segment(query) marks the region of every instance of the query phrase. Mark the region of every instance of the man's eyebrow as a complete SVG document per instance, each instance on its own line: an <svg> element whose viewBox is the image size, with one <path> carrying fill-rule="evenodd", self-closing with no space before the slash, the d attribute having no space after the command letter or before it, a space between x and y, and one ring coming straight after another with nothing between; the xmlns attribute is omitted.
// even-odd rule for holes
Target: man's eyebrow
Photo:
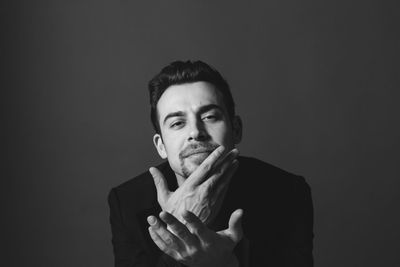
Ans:
<svg viewBox="0 0 400 267"><path fill-rule="evenodd" d="M204 113L213 109L215 109L223 113L223 110L221 106L214 104L209 104L207 105L202 106L198 109L198 113Z"/></svg>
<svg viewBox="0 0 400 267"><path fill-rule="evenodd" d="M168 119L174 117L181 117L185 115L185 113L181 111L176 111L178 112L172 112L166 115L166 116L163 121L163 124L165 124Z"/></svg>

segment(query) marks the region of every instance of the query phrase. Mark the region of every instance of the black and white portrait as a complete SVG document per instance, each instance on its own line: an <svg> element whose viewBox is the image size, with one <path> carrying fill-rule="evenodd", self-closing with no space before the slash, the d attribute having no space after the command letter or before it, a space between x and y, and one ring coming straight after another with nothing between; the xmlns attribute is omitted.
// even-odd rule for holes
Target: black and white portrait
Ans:
<svg viewBox="0 0 400 267"><path fill-rule="evenodd" d="M400 35L397 3L393 1L219 1L202 0L144 1L7 1L0 4L2 119L3 158L2 171L3 235L2 266L114 267L173 266L302 266L347 267L400 266L398 253L400 237L399 192L399 61Z"/></svg>

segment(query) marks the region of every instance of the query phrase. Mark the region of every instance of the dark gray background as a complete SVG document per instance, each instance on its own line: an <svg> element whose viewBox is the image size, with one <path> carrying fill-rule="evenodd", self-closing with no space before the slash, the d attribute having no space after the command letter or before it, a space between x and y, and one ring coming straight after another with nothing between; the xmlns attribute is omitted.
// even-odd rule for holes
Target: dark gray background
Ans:
<svg viewBox="0 0 400 267"><path fill-rule="evenodd" d="M395 1L300 1L292 0L246 1L177 0L169 1L60 1L23 1L3 2L1 10L2 38L1 51L3 116L2 137L6 159L3 170L2 203L7 205L3 211L4 235L1 261L9 266L112 266L112 251L106 199L109 189L160 162L151 141L152 131L149 119L147 81L164 65L175 59L200 59L210 63L222 72L230 83L244 124L244 139L239 147L243 155L252 155L305 177L312 188L315 207L315 266L399 266L399 155L399 58L400 38ZM248 177L249 183L259 177Z"/></svg>

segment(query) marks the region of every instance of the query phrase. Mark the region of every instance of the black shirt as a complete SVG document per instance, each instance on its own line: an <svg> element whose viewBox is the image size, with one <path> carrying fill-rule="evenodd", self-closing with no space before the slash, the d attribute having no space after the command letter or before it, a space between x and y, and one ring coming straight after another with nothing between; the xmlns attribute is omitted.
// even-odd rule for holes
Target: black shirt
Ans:
<svg viewBox="0 0 400 267"><path fill-rule="evenodd" d="M292 174L259 160L246 157L239 157L239 167L231 181L226 195L219 213L209 228L216 231L228 228L229 218L233 211L239 208L245 210L242 222L245 237L237 245L234 252L238 258L241 266L265 266L278 267L301 266L308 267L313 266L312 250L313 246L313 209L310 188L303 178ZM153 179L148 171L112 189L109 195L110 219L115 260L115 267L142 267L182 266L159 249L152 240L148 232L147 216L152 215L158 216L161 209L157 201L157 195ZM170 190L174 191L177 187L176 176L166 161L157 167L165 176Z"/></svg>

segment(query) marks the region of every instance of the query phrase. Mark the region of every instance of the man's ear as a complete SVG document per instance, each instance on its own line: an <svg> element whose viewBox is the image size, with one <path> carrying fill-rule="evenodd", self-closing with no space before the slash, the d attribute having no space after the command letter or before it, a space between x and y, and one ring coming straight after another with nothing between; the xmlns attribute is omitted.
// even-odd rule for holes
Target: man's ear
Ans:
<svg viewBox="0 0 400 267"><path fill-rule="evenodd" d="M242 121L240 117L239 116L235 116L232 122L233 132L233 136L234 142L235 144L239 144L241 142L242 136Z"/></svg>
<svg viewBox="0 0 400 267"><path fill-rule="evenodd" d="M153 142L156 148L159 155L162 159L166 159L167 158L167 154L163 142L162 138L160 134L155 134L153 137Z"/></svg>

